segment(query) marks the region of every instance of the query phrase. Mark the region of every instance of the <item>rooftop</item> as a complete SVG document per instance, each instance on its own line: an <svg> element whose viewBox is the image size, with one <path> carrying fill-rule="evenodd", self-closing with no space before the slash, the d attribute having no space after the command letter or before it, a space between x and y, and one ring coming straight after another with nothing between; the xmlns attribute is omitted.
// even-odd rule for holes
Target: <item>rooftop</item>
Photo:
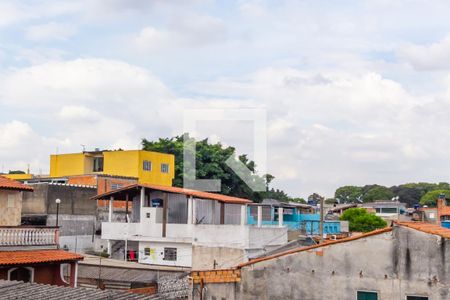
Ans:
<svg viewBox="0 0 450 300"><path fill-rule="evenodd" d="M250 200L242 198L228 196L220 194L188 189L176 187L164 186L149 184L133 184L125 187L108 192L92 197L92 199L97 200L107 200L111 197L115 197L119 199L125 199L124 195L128 192L132 191L137 192L142 187L154 190L165 192L178 194L182 194L196 198L214 200L226 203L238 204L242 204L253 203Z"/></svg>
<svg viewBox="0 0 450 300"><path fill-rule="evenodd" d="M404 226L410 228L430 234L438 235L445 238L449 238L450 240L450 229L445 228L435 224L420 222L396 222L397 225Z"/></svg>
<svg viewBox="0 0 450 300"><path fill-rule="evenodd" d="M385 227L387 228L380 229L354 236L337 240L327 241L323 243L306 247L300 247L279 253L255 259L237 266L239 268L254 264L259 262L268 260L291 254L331 245L352 241L392 231L392 227ZM445 238L450 238L450 229L444 228L438 225L434 224L419 222L395 222L394 225L410 228L430 234L438 235Z"/></svg>
<svg viewBox="0 0 450 300"><path fill-rule="evenodd" d="M260 262L273 259L287 255L314 249L326 246L347 242L364 238L392 231L392 227L385 227L387 228L378 229L373 231L350 237L337 240L326 241L320 244L305 247L301 247L272 255L267 256L255 259L248 262L242 263L236 267L240 268Z"/></svg>
<svg viewBox="0 0 450 300"><path fill-rule="evenodd" d="M5 189L21 191L33 191L33 188L22 183L18 181L7 178L3 176L0 176L0 189Z"/></svg>
<svg viewBox="0 0 450 300"><path fill-rule="evenodd" d="M383 206L397 207L398 206L406 206L406 204L398 201L380 200L381 201L369 202L368 202L361 204L362 207Z"/></svg>
<svg viewBox="0 0 450 300"><path fill-rule="evenodd" d="M134 294L129 292L81 288L82 287L75 288L33 283L26 283L19 281L10 281L0 280L0 299L23 299L27 300L42 299L50 300L55 299L90 300L105 299L153 299L154 297L148 295Z"/></svg>
<svg viewBox="0 0 450 300"><path fill-rule="evenodd" d="M61 250L29 250L27 251L0 251L0 266L10 265L34 264L38 263L59 262L79 260L83 259L82 255Z"/></svg>

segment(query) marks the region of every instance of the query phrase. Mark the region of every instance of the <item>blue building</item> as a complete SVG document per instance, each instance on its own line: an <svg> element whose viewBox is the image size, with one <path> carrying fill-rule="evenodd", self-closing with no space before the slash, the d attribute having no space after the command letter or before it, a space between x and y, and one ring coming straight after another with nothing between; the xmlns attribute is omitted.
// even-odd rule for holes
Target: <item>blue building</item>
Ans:
<svg viewBox="0 0 450 300"><path fill-rule="evenodd" d="M285 203L270 199L266 199L261 203L255 203L247 206L247 223L253 225L258 225L258 207L261 207L262 220L261 225L279 225L279 212L283 210L283 215L282 222L283 226L287 226L289 230L295 231L299 230L306 235L319 235L320 227L320 213L317 212L316 209L309 205L297 203ZM324 234L337 234L341 233L341 222L338 220L324 220Z"/></svg>

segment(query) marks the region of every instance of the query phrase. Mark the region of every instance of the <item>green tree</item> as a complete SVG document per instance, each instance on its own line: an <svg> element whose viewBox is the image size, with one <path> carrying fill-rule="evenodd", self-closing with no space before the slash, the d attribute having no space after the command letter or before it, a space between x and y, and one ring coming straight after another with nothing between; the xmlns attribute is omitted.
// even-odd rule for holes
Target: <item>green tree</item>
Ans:
<svg viewBox="0 0 450 300"><path fill-rule="evenodd" d="M25 174L25 172L20 170L9 170L8 174Z"/></svg>
<svg viewBox="0 0 450 300"><path fill-rule="evenodd" d="M325 198L324 197L317 193L314 193L308 196L308 202L311 202L320 203L321 200Z"/></svg>
<svg viewBox="0 0 450 300"><path fill-rule="evenodd" d="M336 199L334 198L328 198L324 201L326 205L327 204L335 204L336 203Z"/></svg>
<svg viewBox="0 0 450 300"><path fill-rule="evenodd" d="M346 203L350 202L353 203L358 202L363 193L363 191L361 187L355 186L345 186L338 188L335 192L335 196L334 198L341 203Z"/></svg>
<svg viewBox="0 0 450 300"><path fill-rule="evenodd" d="M388 188L384 186L377 185L373 185L367 190L363 196L363 201L365 202L369 202L379 200L390 200L393 196L394 198L394 193ZM364 191L364 186L363 189Z"/></svg>
<svg viewBox="0 0 450 300"><path fill-rule="evenodd" d="M366 232L381 228L387 227L387 223L381 218L373 214L368 213L366 209L362 208L350 208L345 211L340 218L340 220L344 220L349 222L349 230L359 232Z"/></svg>
<svg viewBox="0 0 450 300"><path fill-rule="evenodd" d="M271 192L271 195L277 199L285 197L290 198L282 192L278 190L262 192L255 192L249 187L226 165L225 161L230 157L236 157L235 148L230 146L225 147L220 143L213 144L209 143L207 139L196 141L187 134L170 138L161 138L156 141L150 141L144 138L142 141L143 150L170 153L175 155L175 177L173 181L174 186L183 187L183 182L184 162L183 158L184 144L185 139L195 144L196 150L195 154L196 160L196 178L201 179L221 179L221 192L222 194L251 199L258 202L267 196L266 192ZM256 174L256 163L248 158L246 154L237 156L237 159L243 163L252 173L251 180L262 183L268 188L269 183L274 179L274 176L267 174L260 176Z"/></svg>
<svg viewBox="0 0 450 300"><path fill-rule="evenodd" d="M446 189L444 190L435 190L427 192L420 200L420 204L423 205L432 206L432 207L436 206L436 201L438 198L440 194L445 194L446 196L450 196L450 190Z"/></svg>
<svg viewBox="0 0 450 300"><path fill-rule="evenodd" d="M289 201L299 203L305 204L307 203L306 200L300 197L296 197L294 198L290 198Z"/></svg>

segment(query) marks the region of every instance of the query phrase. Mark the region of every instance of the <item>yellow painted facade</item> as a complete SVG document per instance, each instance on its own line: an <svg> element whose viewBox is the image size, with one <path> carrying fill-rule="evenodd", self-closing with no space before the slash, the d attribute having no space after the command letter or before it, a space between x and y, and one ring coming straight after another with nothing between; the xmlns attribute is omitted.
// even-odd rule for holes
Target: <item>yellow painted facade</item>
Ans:
<svg viewBox="0 0 450 300"><path fill-rule="evenodd" d="M32 174L2 174L2 176L3 176L10 179L17 180L26 180L34 178Z"/></svg>
<svg viewBox="0 0 450 300"><path fill-rule="evenodd" d="M139 150L135 150L123 151L120 150L116 151L90 152L70 154L51 155L50 160L50 177L59 177L92 174L100 174L131 177L138 178L138 183L147 183L168 186L172 186L172 181L175 175L174 173L175 161L174 155L162 153ZM94 172L94 160L103 158L103 171L98 172Z"/></svg>

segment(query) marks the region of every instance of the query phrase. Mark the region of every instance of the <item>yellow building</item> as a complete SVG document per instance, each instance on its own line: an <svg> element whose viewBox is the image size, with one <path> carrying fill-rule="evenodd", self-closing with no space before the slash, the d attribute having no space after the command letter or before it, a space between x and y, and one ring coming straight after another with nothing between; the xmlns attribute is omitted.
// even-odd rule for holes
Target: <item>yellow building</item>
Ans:
<svg viewBox="0 0 450 300"><path fill-rule="evenodd" d="M28 174L22 173L24 174L4 174L0 175L10 179L17 180L25 180L32 179L33 176L34 175L26 173Z"/></svg>
<svg viewBox="0 0 450 300"><path fill-rule="evenodd" d="M92 174L99 174L137 178L139 183L148 183L167 186L171 186L174 175L175 160L174 155L170 154L140 150L131 150L127 151L121 150L115 151L99 151L65 154L51 155L50 160L50 177L61 177Z"/></svg>

